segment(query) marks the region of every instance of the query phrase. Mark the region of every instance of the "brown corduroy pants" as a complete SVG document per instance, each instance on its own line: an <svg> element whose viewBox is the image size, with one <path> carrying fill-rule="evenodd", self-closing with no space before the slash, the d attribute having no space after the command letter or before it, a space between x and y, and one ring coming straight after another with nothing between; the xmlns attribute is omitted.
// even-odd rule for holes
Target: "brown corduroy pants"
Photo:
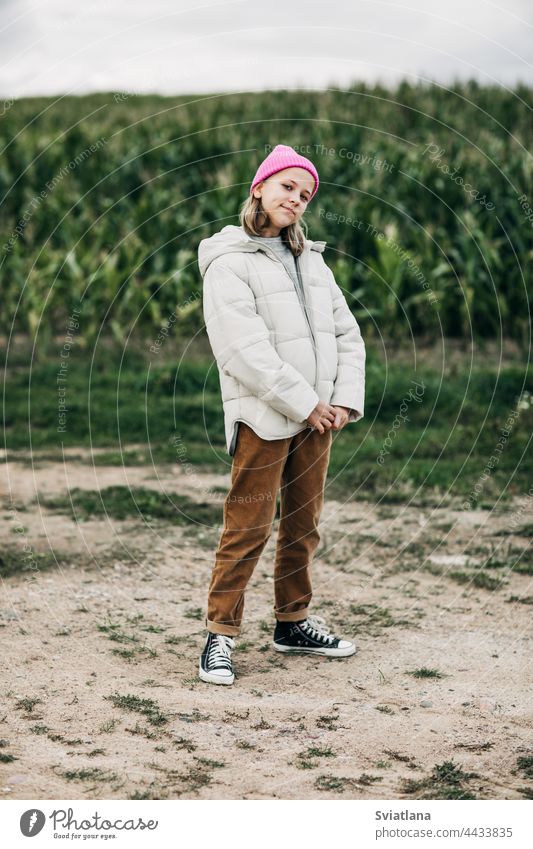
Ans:
<svg viewBox="0 0 533 849"><path fill-rule="evenodd" d="M320 539L318 526L324 498L324 488L329 462L332 439L331 430L321 434L309 426L292 437L273 440L263 440L245 422L240 422L231 473L231 486L224 503L224 526L216 554L208 595L206 626L209 631L230 636L239 635L243 616L245 589L271 533L276 511L277 497L280 492L280 519L274 570L274 614L279 621L298 621L306 618L312 595L310 568L313 556Z"/></svg>

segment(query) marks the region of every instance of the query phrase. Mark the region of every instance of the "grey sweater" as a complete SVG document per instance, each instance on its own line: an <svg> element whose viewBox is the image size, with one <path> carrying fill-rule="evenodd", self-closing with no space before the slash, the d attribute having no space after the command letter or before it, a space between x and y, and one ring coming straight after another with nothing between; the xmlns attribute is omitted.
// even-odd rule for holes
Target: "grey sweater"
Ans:
<svg viewBox="0 0 533 849"><path fill-rule="evenodd" d="M302 306L307 315L305 300L299 268L295 258L291 251L283 241L281 236L273 237L262 237L258 236L253 238L263 243L268 247L275 251L284 264L293 281Z"/></svg>

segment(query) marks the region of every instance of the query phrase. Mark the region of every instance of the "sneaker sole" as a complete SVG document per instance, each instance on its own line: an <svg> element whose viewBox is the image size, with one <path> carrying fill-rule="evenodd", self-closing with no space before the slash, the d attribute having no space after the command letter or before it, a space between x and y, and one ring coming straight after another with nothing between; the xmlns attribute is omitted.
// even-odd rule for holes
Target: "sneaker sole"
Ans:
<svg viewBox="0 0 533 849"><path fill-rule="evenodd" d="M286 646L281 645L273 641L272 646L276 651L284 653L301 654L307 654L337 657L345 657L350 656L356 653L357 649L355 645L345 649L323 648L310 648Z"/></svg>
<svg viewBox="0 0 533 849"><path fill-rule="evenodd" d="M199 675L200 679L207 683L211 683L221 685L230 685L234 683L235 677L233 673L230 677L227 676L223 677L204 671L200 666L199 671Z"/></svg>

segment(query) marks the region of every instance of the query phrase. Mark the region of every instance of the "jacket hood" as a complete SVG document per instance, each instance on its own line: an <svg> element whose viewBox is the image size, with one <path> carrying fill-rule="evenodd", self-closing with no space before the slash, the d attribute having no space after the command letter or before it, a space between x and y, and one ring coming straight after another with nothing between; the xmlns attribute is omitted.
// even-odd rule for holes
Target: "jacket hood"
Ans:
<svg viewBox="0 0 533 849"><path fill-rule="evenodd" d="M198 249L198 263L201 274L203 278L209 266L216 258L225 254L239 252L254 252L263 248L259 242L247 234L242 227L235 225L228 225L212 236L200 241ZM323 251L327 243L323 241L315 241L305 238L305 249Z"/></svg>

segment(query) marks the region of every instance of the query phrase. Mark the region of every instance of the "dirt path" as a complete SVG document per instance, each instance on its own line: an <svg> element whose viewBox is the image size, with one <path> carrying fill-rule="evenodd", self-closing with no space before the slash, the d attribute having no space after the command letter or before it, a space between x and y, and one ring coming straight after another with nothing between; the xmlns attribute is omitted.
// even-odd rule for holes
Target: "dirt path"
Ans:
<svg viewBox="0 0 533 849"><path fill-rule="evenodd" d="M0 528L3 546L57 554L60 566L3 580L0 619L3 654L0 723L0 798L418 798L448 788L480 798L520 798L532 793L533 742L531 708L532 606L532 577L497 566L483 573L505 577L498 590L460 582L460 574L475 575L471 563L483 563L490 544L511 564L530 542L524 535L497 536L518 514L521 526L532 521L531 504L517 502L503 512L451 510L326 501L321 545L314 564L314 612L324 616L333 629L355 635L359 652L349 659L281 657L271 649L273 586L271 574L276 526L247 592L245 625L235 653L236 681L232 688L215 687L197 680L197 664L203 641L203 608L219 529L188 528L167 523L96 518L80 523L33 503L36 496L64 495L70 487L97 489L112 485L142 486L196 497L181 467L165 467L156 475L151 467L95 467L71 460L66 463L14 464L2 468L3 521ZM228 487L229 475L196 474L195 488ZM418 678L409 673L423 668L440 672L443 677Z"/></svg>

